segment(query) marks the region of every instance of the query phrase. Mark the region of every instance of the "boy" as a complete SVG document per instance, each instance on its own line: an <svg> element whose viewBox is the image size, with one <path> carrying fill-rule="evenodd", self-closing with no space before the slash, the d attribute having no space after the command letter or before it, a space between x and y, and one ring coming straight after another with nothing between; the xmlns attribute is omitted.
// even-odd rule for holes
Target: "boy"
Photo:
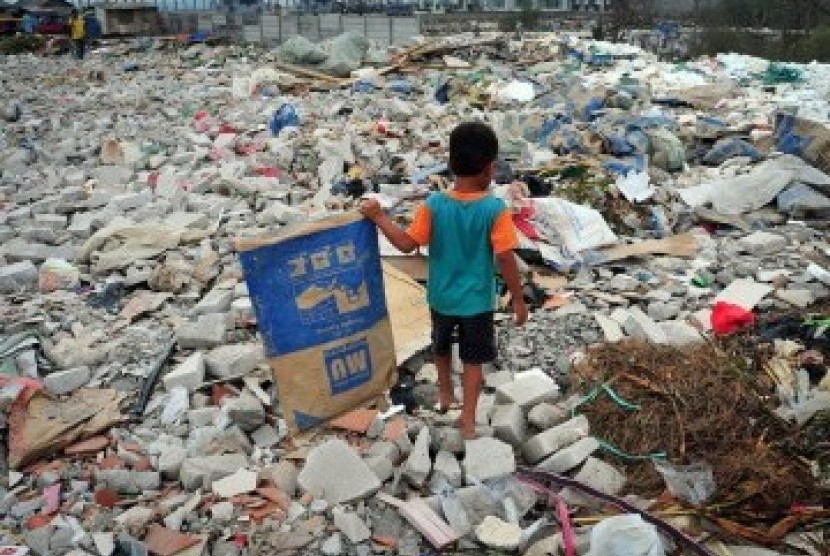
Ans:
<svg viewBox="0 0 830 556"><path fill-rule="evenodd" d="M439 411L446 412L454 400L451 372L451 347L453 332L458 329L460 359L463 364L463 403L459 426L462 434L467 440L475 437L475 414L482 381L482 365L494 360L496 353L493 314L496 299L495 280L496 264L511 293L516 325L521 326L527 319L528 311L523 299L520 278L513 251L518 243L510 212L502 201L489 194L488 189L495 173L498 142L493 130L483 123L473 122L460 124L451 134L449 145L449 168L456 177L452 191L433 194L417 210L412 224L405 232L383 213L377 201L365 201L361 206L362 215L372 220L398 250L409 253L421 246L429 245L428 301L432 317L432 339L439 386Z"/></svg>
<svg viewBox="0 0 830 556"><path fill-rule="evenodd" d="M83 60L85 53L85 47L86 33L84 16L80 15L77 9L73 9L69 19L69 28L70 38L73 44L73 48L76 59Z"/></svg>

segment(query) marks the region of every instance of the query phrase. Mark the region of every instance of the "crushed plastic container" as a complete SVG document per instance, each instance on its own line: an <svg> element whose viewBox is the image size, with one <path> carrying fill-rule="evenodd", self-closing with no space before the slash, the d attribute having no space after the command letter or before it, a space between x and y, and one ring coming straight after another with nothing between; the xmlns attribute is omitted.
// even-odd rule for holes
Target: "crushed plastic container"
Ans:
<svg viewBox="0 0 830 556"><path fill-rule="evenodd" d="M269 128L273 136L279 136L280 132L287 127L299 127L300 123L299 115L295 106L291 104L283 104L274 114L269 122Z"/></svg>

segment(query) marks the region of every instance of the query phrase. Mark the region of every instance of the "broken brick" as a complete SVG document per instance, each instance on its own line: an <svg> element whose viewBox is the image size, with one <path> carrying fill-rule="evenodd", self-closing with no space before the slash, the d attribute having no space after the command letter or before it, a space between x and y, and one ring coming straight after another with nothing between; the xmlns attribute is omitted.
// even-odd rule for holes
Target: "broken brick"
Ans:
<svg viewBox="0 0 830 556"><path fill-rule="evenodd" d="M144 542L149 552L158 556L171 556L200 542L199 537L193 535L177 532L157 524L153 524L149 529Z"/></svg>
<svg viewBox="0 0 830 556"><path fill-rule="evenodd" d="M356 433L365 434L379 413L377 410L369 409L358 409L347 413L330 421L328 425L332 428Z"/></svg>
<svg viewBox="0 0 830 556"><path fill-rule="evenodd" d="M71 445L64 449L64 453L68 455L77 455L95 453L100 451L108 447L110 443L110 439L106 436L95 436L88 439Z"/></svg>

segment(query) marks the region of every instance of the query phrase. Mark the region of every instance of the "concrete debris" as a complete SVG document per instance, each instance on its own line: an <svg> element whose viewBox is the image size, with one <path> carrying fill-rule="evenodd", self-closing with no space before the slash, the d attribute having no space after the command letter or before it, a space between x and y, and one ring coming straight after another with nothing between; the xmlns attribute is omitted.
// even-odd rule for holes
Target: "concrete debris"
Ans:
<svg viewBox="0 0 830 556"><path fill-rule="evenodd" d="M485 437L467 441L465 447L465 457L463 461L464 472L469 484L472 477L480 481L502 477L512 474L516 469L516 463L513 449L510 445L493 438Z"/></svg>
<svg viewBox="0 0 830 556"><path fill-rule="evenodd" d="M232 556L298 553L361 556L384 552L415 556L430 551L429 529L413 527L421 500L460 535L459 548L537 555L560 552L563 536L543 521L536 498L511 475L524 466L571 476L608 494L655 495L636 491L636 476L606 463L607 437L590 406L610 401L584 398L593 386L574 379L590 355L611 343L624 354L651 347L702 349L712 336L712 310L719 301L737 305L756 315L758 354L777 353L763 397L779 417L800 425L809 444L830 405L825 329L830 283L828 128L830 65L785 65L731 53L696 59L670 52L580 38L563 19L560 31L503 33L487 30L488 12L460 14L475 32L378 42L370 38L418 26L410 16L307 14L328 37L332 20L347 32L315 42L297 34L272 51L232 40L199 42L177 9L163 10L185 42L138 36L91 43L84 61L35 53L0 56L6 101L0 111L0 383L0 468L9 477L0 490L0 545L24 545L36 556ZM287 431L300 412L282 406L258 328L269 324L245 284L234 240L263 237L328 215L354 211L361 196L375 196L394 219L407 225L426 196L449 188L448 139L452 126L465 119L485 119L500 140L492 193L505 201L522 236L518 260L532 317L523 327L513 326L502 302L494 315L497 352L477 402L475 440L465 440L457 426L458 408L436 413L438 371L427 352L399 361L400 382L390 390L391 406L362 407L305 435ZM383 261L423 283L428 257L407 257L382 240ZM595 515L600 503L570 488L561 493L575 515ZM285 27L291 16L251 13L256 35ZM342 299L309 312L307 326L330 325ZM797 452L824 478L824 454L812 444ZM79 402L106 390L116 397L96 412ZM326 268L328 256L320 250L291 271ZM430 14L420 28L447 26L448 15ZM780 335L790 347L768 350L763 337ZM15 460L21 444L35 446L38 458ZM578 530L577 553L586 553L590 527ZM385 496L418 501L402 511ZM214 14L198 27L217 27L224 16ZM329 267L319 290L341 275ZM461 376L453 376L456 398L463 401ZM355 405L374 403L358 394Z"/></svg>
<svg viewBox="0 0 830 556"><path fill-rule="evenodd" d="M312 449L307 458L306 463L298 477L298 485L303 491L324 499L332 506L370 496L380 488L380 482L371 470L352 448L340 439L332 439ZM338 473L331 473L334 468Z"/></svg>
<svg viewBox="0 0 830 556"><path fill-rule="evenodd" d="M517 549L521 541L522 535L522 530L518 525L506 522L495 516L488 516L475 530L477 539L487 547L499 550L509 551L513 551Z"/></svg>

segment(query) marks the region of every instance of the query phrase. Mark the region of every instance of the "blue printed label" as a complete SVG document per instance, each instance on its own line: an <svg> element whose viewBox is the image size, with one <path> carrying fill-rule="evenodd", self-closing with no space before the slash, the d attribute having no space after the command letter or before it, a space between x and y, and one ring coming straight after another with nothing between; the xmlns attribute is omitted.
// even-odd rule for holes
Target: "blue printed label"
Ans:
<svg viewBox="0 0 830 556"><path fill-rule="evenodd" d="M370 350L367 342L365 338L328 350L323 353L332 396L345 392L370 381L372 374L372 368Z"/></svg>
<svg viewBox="0 0 830 556"><path fill-rule="evenodd" d="M307 349L358 334L372 327L387 314L376 229L372 223L362 220L288 240L239 254L267 354L272 357Z"/></svg>

